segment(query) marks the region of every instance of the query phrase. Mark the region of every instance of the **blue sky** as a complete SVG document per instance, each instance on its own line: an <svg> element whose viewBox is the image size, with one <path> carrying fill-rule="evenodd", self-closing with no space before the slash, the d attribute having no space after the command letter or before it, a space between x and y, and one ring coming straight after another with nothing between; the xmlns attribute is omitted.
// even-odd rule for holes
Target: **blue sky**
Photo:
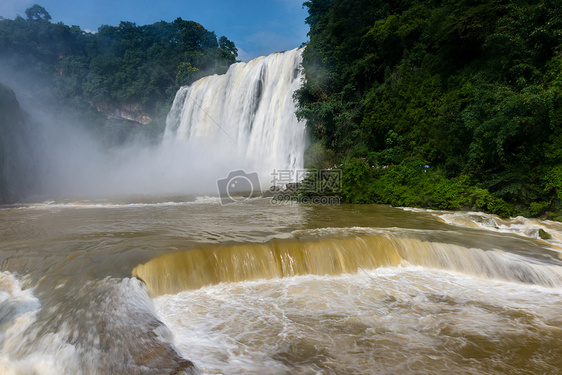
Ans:
<svg viewBox="0 0 562 375"><path fill-rule="evenodd" d="M239 49L239 59L245 61L258 56L298 47L307 40L308 28L304 21L307 15L307 10L302 8L303 0L243 0L238 1L220 0L0 0L0 16L12 19L18 14L25 18L25 10L36 3L44 7L52 17L52 22L62 22L68 25L77 25L86 30L95 31L102 25L117 25L121 21L135 22L139 25L149 24L162 20L170 22L179 17L183 19L196 21L219 36L224 35L234 42Z"/></svg>

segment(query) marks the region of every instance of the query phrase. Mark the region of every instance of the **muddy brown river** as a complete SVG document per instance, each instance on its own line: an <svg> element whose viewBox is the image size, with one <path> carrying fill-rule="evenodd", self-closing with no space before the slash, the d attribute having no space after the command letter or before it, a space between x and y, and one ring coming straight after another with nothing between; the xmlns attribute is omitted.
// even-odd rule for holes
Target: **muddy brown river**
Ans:
<svg viewBox="0 0 562 375"><path fill-rule="evenodd" d="M223 206L216 197L137 197L128 199L63 201L0 207L0 374L525 374L559 374L562 370L562 227L560 223L519 218L505 219L478 213L413 210L374 205L321 205L273 204L267 199L254 199Z"/></svg>

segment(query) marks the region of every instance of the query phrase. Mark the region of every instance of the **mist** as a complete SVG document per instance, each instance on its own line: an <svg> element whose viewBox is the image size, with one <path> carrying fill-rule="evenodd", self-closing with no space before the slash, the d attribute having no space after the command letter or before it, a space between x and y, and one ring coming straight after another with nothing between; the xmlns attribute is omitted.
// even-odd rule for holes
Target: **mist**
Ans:
<svg viewBox="0 0 562 375"><path fill-rule="evenodd" d="M108 149L93 135L77 126L49 123L44 125L45 156L40 169L40 178L44 199L52 198L56 199L73 197L80 198L97 198L136 195L172 195L217 194L217 179L225 177L231 169L247 168L248 164L239 154L235 147L224 142L203 138L188 141L170 140L163 141L155 145L141 141L129 142L121 146Z"/></svg>
<svg viewBox="0 0 562 375"><path fill-rule="evenodd" d="M230 170L252 168L251 164L241 153L231 140L204 137L188 140L180 140L170 137L153 140L133 137L120 146L108 147L94 131L93 124L78 121L63 108L37 99L35 93L41 81L7 80L25 114L22 119L9 125L11 135L9 144L4 146L4 152L9 156L5 163L4 171L9 184L9 189L19 201L26 202L68 199L92 199L150 195L164 196L193 195L197 194L218 195L216 181L227 176Z"/></svg>
<svg viewBox="0 0 562 375"><path fill-rule="evenodd" d="M132 137L122 144L111 147L104 143L99 126L77 120L76 114L69 115L66 108L37 101L30 87L38 88L39 82L10 82L18 97L22 97L20 104L40 125L27 149L35 151L36 186L40 187L34 195L22 196L25 201L41 201L71 199L99 199L137 196L158 196L219 195L217 181L228 177L230 172L242 170L248 173L258 172L260 186L251 186L263 190L271 186L272 174L277 170L302 170L305 144L305 126L296 119L293 91L300 86L301 78L298 72L301 59L299 49L257 59L248 63L234 64L225 75L206 77L178 91L167 120L166 130L159 140Z"/></svg>

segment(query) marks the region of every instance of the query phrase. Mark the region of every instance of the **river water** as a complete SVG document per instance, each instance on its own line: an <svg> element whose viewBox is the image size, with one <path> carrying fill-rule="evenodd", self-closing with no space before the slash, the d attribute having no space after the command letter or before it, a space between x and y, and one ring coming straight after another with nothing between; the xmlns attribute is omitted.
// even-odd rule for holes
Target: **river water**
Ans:
<svg viewBox="0 0 562 375"><path fill-rule="evenodd" d="M137 197L124 200L64 201L1 207L0 212L0 374L410 374L558 374L562 366L562 224L519 218L504 220L489 215L401 209L375 205L299 205L273 204L267 199L255 199L222 206L215 197Z"/></svg>

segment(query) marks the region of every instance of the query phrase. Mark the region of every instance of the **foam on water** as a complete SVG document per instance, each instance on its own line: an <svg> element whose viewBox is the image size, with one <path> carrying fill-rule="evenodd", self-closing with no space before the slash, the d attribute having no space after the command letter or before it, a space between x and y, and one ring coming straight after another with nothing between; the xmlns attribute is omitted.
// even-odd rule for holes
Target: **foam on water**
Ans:
<svg viewBox="0 0 562 375"><path fill-rule="evenodd" d="M177 200L173 201L155 202L142 202L120 203L109 201L92 201L88 200L84 201L64 202L48 201L41 203L20 204L8 206L2 209L33 209L37 210L68 209L109 209L154 207L162 207L185 206L194 205L217 204L221 204L221 198L217 196L198 196L192 201L181 201Z"/></svg>
<svg viewBox="0 0 562 375"><path fill-rule="evenodd" d="M179 356L171 343L172 333L155 318L152 302L148 297L142 284L136 279L115 280L110 278L87 282L79 286L60 283L50 299L41 304L31 289L22 290L19 282L11 273L0 273L0 373L8 375L32 374L36 375L85 374L168 374L174 371L184 370L186 374L197 373L189 362Z"/></svg>
<svg viewBox="0 0 562 375"><path fill-rule="evenodd" d="M461 227L472 227L494 232L513 234L535 239L542 239L556 246L557 250L562 250L562 223L548 220L531 219L519 216L514 218L501 218L495 215L478 212L436 212L435 215L445 222L449 224Z"/></svg>
<svg viewBox="0 0 562 375"><path fill-rule="evenodd" d="M62 340L60 335L52 333L43 336L31 342L25 338L37 322L37 316L41 307L39 300L34 296L32 288L22 289L20 282L15 275L8 272L0 272L0 373L7 375L18 374L32 374L51 375L74 372L81 373L78 361L76 359L76 348ZM43 350L29 350L30 346L43 348Z"/></svg>
<svg viewBox="0 0 562 375"><path fill-rule="evenodd" d="M158 313L175 334L176 344L183 355L193 359L205 374L425 374L522 373L556 373L562 364L558 349L562 343L562 289L475 279L468 276L416 267L401 267L333 276L297 276L289 278L220 284L178 294L158 297L155 301Z"/></svg>
<svg viewBox="0 0 562 375"><path fill-rule="evenodd" d="M406 211L431 214L447 224L459 227L468 228L475 228L497 233L514 234L523 237L542 240L552 245L552 249L562 253L562 223L549 220L542 220L534 218L527 218L520 216L509 218L502 218L496 215L480 212L473 212L459 211L455 212L416 208L404 207L399 208Z"/></svg>

